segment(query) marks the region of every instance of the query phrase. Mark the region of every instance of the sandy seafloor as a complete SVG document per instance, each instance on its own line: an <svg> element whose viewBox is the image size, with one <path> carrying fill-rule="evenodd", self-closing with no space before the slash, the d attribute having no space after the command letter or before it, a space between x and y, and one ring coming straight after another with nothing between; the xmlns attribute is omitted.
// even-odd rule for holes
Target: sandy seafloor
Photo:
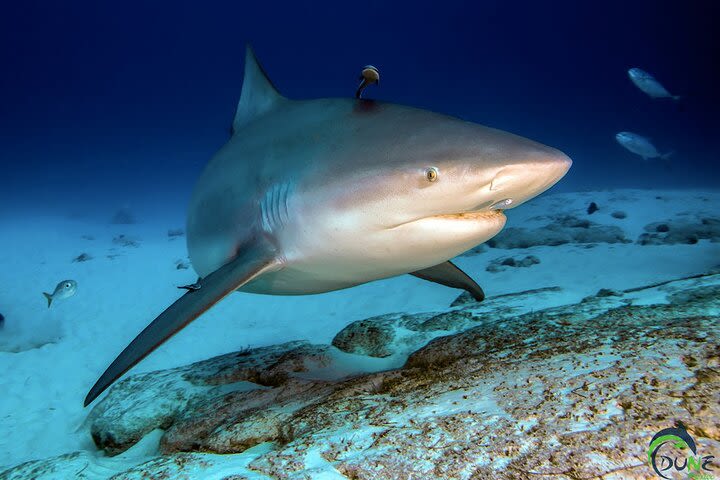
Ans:
<svg viewBox="0 0 720 480"><path fill-rule="evenodd" d="M83 423L89 410L82 407L83 397L102 371L141 329L179 295L178 285L195 282L193 268L178 270L175 261L187 261L185 238L168 238L167 230L182 227L182 211L170 214L167 220L122 225L56 217L13 218L0 224L0 311L6 318L0 337L0 470L23 462L83 450L100 455ZM511 250L487 248L479 254L459 257L455 262L476 279L490 296L548 286L561 286L564 295L553 297L553 304L573 303L604 288L622 289L705 272L720 265L720 243L701 239L697 244L641 245L634 242L651 222L682 219L692 222L703 216L720 215L720 191L615 190L611 191L547 194L508 212L508 227L531 226L546 224L538 216L568 213L604 225L618 225L634 243L545 246ZM405 276L327 294L299 297L277 297L235 293L177 335L134 369L133 373L173 367L242 349L302 339L328 344L336 333L353 321L385 313L436 311L445 309L461 292ZM485 269L496 257L534 255L542 262L527 268L510 268L494 274ZM78 281L77 295L60 301L48 309L43 294L65 278ZM138 246L123 246L112 242L120 234L137 241ZM585 211L592 200L601 208L590 217ZM84 262L72 262L82 252L93 258ZM625 219L610 216L616 209L628 213ZM137 455L154 454L152 445Z"/></svg>

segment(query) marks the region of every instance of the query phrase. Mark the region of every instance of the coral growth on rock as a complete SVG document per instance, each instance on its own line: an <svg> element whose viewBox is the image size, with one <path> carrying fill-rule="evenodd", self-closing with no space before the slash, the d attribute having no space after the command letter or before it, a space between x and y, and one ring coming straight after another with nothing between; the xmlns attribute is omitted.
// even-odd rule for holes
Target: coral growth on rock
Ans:
<svg viewBox="0 0 720 480"><path fill-rule="evenodd" d="M507 228L485 243L490 247L506 249L525 248L542 245L555 246L571 243L583 244L594 243L630 243L631 241L626 238L623 230L616 226L602 225L570 215L558 215L550 218L552 222L542 227L531 229L515 227Z"/></svg>
<svg viewBox="0 0 720 480"><path fill-rule="evenodd" d="M692 221L655 222L649 224L644 227L645 232L638 238L637 243L644 245L662 245L685 244L695 244L704 239L714 242L720 242L720 218L705 217L707 218L700 218L698 222Z"/></svg>
<svg viewBox="0 0 720 480"><path fill-rule="evenodd" d="M95 443L112 455L126 449L152 430L163 428L159 457L117 472L115 479L162 478L239 478L458 479L587 478L648 479L652 473L646 461L648 441L661 429L682 424L694 438L700 452L718 452L720 438L720 275L708 275L623 291L603 290L579 303L533 311L501 308L506 302L464 303L445 312L388 316L356 322L334 344L355 353L408 355L403 368L341 378L326 375L339 365L336 348L298 342L240 352L175 369L131 376L113 387L88 418ZM0 478L50 478L50 471L78 471L77 454L55 458L55 463L31 462L0 474ZM664 297L664 303L650 303L646 299ZM550 288L543 294L558 294Z"/></svg>
<svg viewBox="0 0 720 480"><path fill-rule="evenodd" d="M491 262L486 269L489 272L495 273L506 270L508 268L525 268L540 263L540 259L533 255L529 255L522 258L520 257L507 257L499 258Z"/></svg>

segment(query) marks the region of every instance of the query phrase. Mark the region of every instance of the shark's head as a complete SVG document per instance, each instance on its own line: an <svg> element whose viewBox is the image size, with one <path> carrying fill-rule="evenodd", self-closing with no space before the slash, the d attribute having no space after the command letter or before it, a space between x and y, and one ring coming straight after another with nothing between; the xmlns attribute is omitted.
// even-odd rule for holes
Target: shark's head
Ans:
<svg viewBox="0 0 720 480"><path fill-rule="evenodd" d="M315 217L329 240L347 245L357 241L357 253L400 263L420 258L428 265L444 261L496 235L505 224L504 210L515 207L547 190L565 175L572 163L566 155L557 150L508 133L426 111L394 105L376 104L370 112L354 108L345 121L338 122L338 130L352 126L345 135L335 133L334 138L344 138L344 148L338 149L328 162L318 162L311 178L322 178L322 182L314 183L309 197ZM424 266L413 264L411 268Z"/></svg>
<svg viewBox="0 0 720 480"><path fill-rule="evenodd" d="M509 133L423 111L404 112L404 117L417 117L412 122L418 128L398 128L392 139L393 144L386 158L375 165L386 189L393 192L383 200L394 203L395 208L387 214L390 226L447 217L457 221L472 219L476 214L514 208L548 189L566 174L572 163L566 155L557 150Z"/></svg>

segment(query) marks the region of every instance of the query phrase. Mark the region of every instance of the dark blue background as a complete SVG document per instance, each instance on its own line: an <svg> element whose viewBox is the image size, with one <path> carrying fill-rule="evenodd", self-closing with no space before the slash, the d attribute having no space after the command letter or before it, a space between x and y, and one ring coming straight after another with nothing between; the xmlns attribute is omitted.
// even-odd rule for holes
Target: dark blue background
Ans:
<svg viewBox="0 0 720 480"><path fill-rule="evenodd" d="M195 178L212 153L225 142L241 87L244 46L249 41L280 91L291 98L352 96L360 66L370 63L380 67L383 82L366 96L429 108L521 134L562 149L576 161L571 173L558 187L572 189L718 186L719 119L717 1L432 1L392 2L371 0L356 2L219 2L147 1L5 2L0 10L0 152L3 206L17 211L19 206L55 209L70 206L75 210L128 205L137 209L171 203L183 208ZM643 161L619 147L612 138L618 130L631 130L651 137L660 151L676 150L669 164ZM651 99L630 84L625 71L635 65L652 72L670 91L684 96L682 103Z"/></svg>

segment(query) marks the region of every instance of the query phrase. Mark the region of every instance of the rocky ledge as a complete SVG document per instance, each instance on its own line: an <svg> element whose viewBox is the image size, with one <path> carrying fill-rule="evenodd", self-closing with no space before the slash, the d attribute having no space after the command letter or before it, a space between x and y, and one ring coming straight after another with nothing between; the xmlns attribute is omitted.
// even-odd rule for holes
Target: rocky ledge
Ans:
<svg viewBox="0 0 720 480"><path fill-rule="evenodd" d="M646 450L653 435L666 427L683 426L695 440L699 453L720 454L720 274L709 274L623 291L604 290L575 304L532 311L506 307L512 298L489 299L488 303L457 302L444 313L376 317L349 326L329 346L296 342L230 354L176 369L132 376L117 384L89 415L88 424L96 445L113 456L154 435L160 439L152 456L123 462L82 452L21 465L0 474L0 479L40 478L111 478L115 480L182 478L223 479L412 479L425 478L472 479L588 478L651 479ZM378 370L389 357L403 367L361 375L347 366L354 362ZM541 289L539 295L563 295L555 289Z"/></svg>

